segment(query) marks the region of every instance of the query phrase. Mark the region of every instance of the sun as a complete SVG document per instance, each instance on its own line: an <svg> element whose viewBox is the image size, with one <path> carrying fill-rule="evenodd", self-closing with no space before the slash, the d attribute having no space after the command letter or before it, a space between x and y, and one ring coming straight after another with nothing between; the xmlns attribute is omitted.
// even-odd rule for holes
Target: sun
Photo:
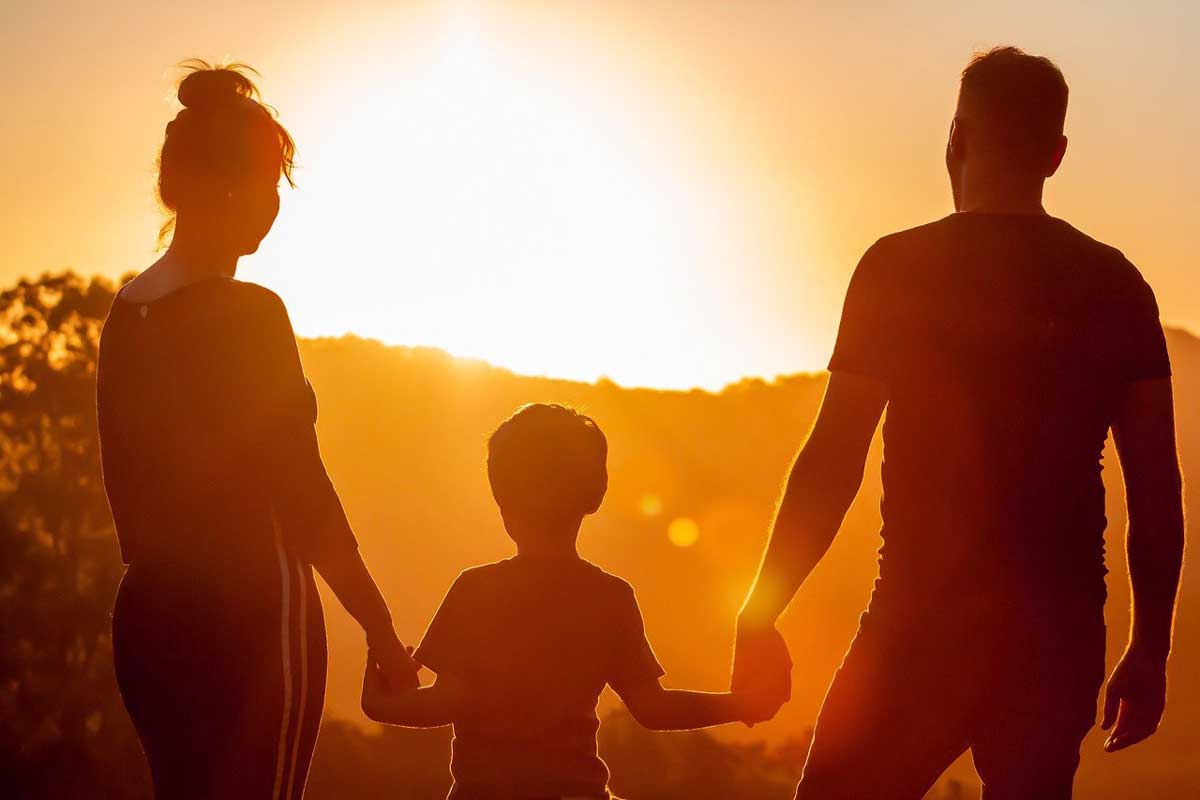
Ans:
<svg viewBox="0 0 1200 800"><path fill-rule="evenodd" d="M490 37L468 13L451 20L440 40L400 63L356 74L313 101L300 125L300 190L285 195L277 229L264 244L255 277L281 291L301 335L355 333L392 343L430 345L527 373L590 380L606 375L628 384L663 386L719 385L728 377L709 348L696 345L696 334L711 330L728 295L721 281L732 281L710 197L670 162L670 147L655 139L651 113L626 86L618 91L550 70Z"/></svg>

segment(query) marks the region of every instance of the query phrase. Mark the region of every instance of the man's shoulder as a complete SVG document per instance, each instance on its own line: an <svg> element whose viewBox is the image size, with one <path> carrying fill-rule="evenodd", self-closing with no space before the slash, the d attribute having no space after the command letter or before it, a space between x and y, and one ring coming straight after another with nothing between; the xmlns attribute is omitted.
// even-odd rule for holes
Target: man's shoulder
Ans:
<svg viewBox="0 0 1200 800"><path fill-rule="evenodd" d="M876 240L867 250L860 263L860 271L882 278L888 275L896 276L909 272L910 268L929 263L928 255L944 249L951 242L954 234L951 216L885 235Z"/></svg>
<svg viewBox="0 0 1200 800"><path fill-rule="evenodd" d="M1120 249L1099 240L1077 228L1064 220L1057 220L1068 242L1073 245L1080 257L1080 261L1116 277L1132 280L1141 280L1141 273Z"/></svg>
<svg viewBox="0 0 1200 800"><path fill-rule="evenodd" d="M914 243L940 239L948 235L954 224L954 215L950 215L926 223L891 233L880 237L872 247L889 248L902 246Z"/></svg>

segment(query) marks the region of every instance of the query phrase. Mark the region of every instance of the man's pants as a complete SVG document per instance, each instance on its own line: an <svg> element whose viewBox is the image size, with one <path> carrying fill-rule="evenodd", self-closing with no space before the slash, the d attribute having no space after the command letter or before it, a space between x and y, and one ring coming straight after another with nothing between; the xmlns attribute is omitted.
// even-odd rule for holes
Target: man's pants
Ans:
<svg viewBox="0 0 1200 800"><path fill-rule="evenodd" d="M983 800L1068 800L1078 762L1080 742L1095 723L1097 696L1104 677L1104 629L1102 608L992 615L896 613L873 602L824 699L796 800L919 800L956 758L969 749L984 785Z"/></svg>

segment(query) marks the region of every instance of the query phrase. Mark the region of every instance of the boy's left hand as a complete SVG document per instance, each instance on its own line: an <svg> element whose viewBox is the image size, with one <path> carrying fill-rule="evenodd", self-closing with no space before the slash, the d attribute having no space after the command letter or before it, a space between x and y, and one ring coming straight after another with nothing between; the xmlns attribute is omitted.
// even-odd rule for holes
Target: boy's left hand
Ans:
<svg viewBox="0 0 1200 800"><path fill-rule="evenodd" d="M741 712L740 721L748 725L771 721L788 699L786 692L780 691L780 687L748 687L742 686L733 692Z"/></svg>

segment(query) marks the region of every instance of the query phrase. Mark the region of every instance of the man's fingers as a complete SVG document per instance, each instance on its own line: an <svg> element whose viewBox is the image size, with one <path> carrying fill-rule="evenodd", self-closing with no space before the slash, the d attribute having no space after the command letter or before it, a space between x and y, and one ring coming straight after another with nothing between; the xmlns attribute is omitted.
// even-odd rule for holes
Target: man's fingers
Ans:
<svg viewBox="0 0 1200 800"><path fill-rule="evenodd" d="M1153 706L1138 705L1127 701L1122 703L1115 727L1105 743L1105 751L1115 752L1143 741L1155 733L1161 718L1161 712Z"/></svg>
<svg viewBox="0 0 1200 800"><path fill-rule="evenodd" d="M1102 729L1107 730L1113 726L1117 719L1120 706L1121 696L1120 692L1117 687L1110 683L1106 691L1101 725Z"/></svg>

